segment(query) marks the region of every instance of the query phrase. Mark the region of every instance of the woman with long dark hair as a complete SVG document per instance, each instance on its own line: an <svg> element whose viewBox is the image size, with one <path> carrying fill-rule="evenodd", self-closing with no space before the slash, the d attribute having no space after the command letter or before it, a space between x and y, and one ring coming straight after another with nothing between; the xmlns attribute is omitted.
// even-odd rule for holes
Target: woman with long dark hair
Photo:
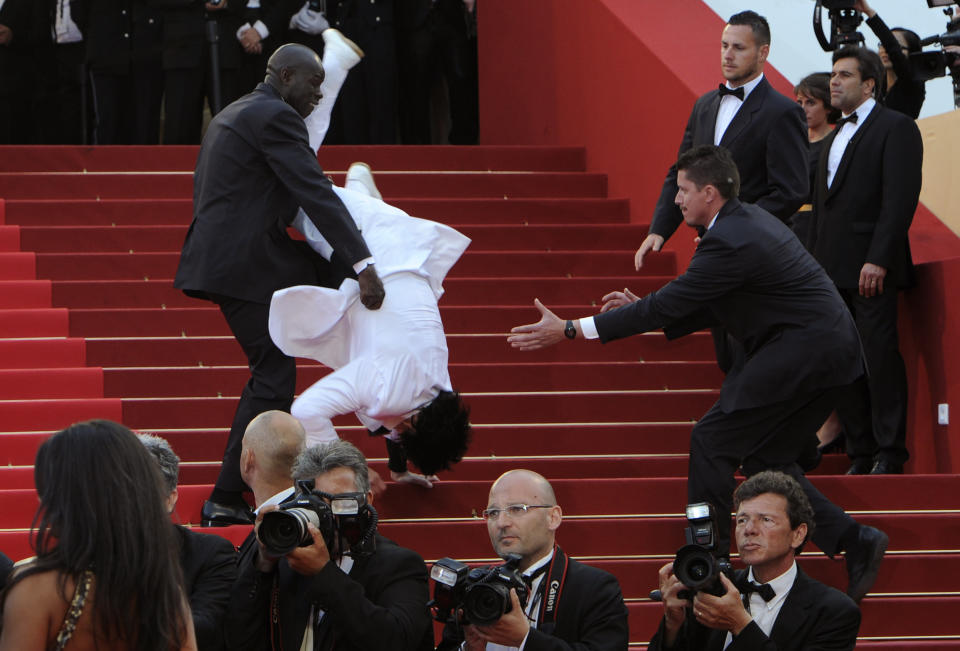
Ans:
<svg viewBox="0 0 960 651"><path fill-rule="evenodd" d="M153 459L129 429L111 421L96 420L72 425L41 444L35 463L35 482L40 501L30 539L37 558L16 569L3 596L3 626L0 632L0 651L60 650L163 651L196 649L190 613L183 591L177 544L164 504L160 474Z"/></svg>
<svg viewBox="0 0 960 651"><path fill-rule="evenodd" d="M853 6L867 16L866 22L880 41L878 51L886 72L884 88L877 98L883 102L887 107L917 119L925 99L925 81L913 79L908 55L920 52L922 48L920 38L914 31L900 27L889 28L866 0L856 0Z"/></svg>

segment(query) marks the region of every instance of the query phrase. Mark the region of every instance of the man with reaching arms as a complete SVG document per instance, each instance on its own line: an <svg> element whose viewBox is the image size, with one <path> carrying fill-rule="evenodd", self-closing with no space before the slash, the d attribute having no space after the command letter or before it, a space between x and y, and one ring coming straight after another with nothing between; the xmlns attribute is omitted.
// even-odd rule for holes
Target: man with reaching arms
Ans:
<svg viewBox="0 0 960 651"><path fill-rule="evenodd" d="M519 469L506 472L494 482L489 495L488 506L483 513L494 550L502 559L513 553L522 557L518 568L531 582L525 609L520 603L515 590L511 590L512 609L490 625L468 625L463 627L464 641L459 640L453 626L447 625L439 651L461 648L470 651L521 649L525 651L570 651L574 649L620 651L628 647L627 611L618 582L611 574L570 559L554 541L562 520L562 512L550 483L538 473Z"/></svg>
<svg viewBox="0 0 960 651"><path fill-rule="evenodd" d="M831 556L845 549L850 596L859 602L875 580L887 543L887 536L875 528L858 524L810 484L797 463L841 394L863 382L866 370L854 322L832 282L785 224L757 206L738 201L739 177L733 158L722 148L704 144L683 154L678 161L678 190L676 200L689 226L705 229L687 271L654 293L635 301L617 298L606 303L600 315L565 322L536 300L542 319L537 323L513 328L509 343L520 350L533 350L578 337L598 338L603 342L662 328L670 339L720 324L745 352L744 362L727 373L718 400L692 428L687 501L713 503L719 513L730 513L736 468L748 475L767 469L780 469L798 480L813 506L817 517L816 546ZM729 519L718 519L718 550L722 555L729 547Z"/></svg>
<svg viewBox="0 0 960 651"><path fill-rule="evenodd" d="M785 473L765 471L754 475L740 486L734 494L736 513L736 539L741 559L749 569L734 571L732 579L720 574L724 592L720 597L699 590L692 600L679 593L686 588L673 573L673 563L663 566L659 573L660 590L663 596L664 614L660 627L649 646L650 651L673 649L705 651L739 651L757 649L786 651L814 649L848 651L854 648L860 623L860 610L848 596L807 576L798 566L795 559L814 530L814 514L809 502L797 482Z"/></svg>

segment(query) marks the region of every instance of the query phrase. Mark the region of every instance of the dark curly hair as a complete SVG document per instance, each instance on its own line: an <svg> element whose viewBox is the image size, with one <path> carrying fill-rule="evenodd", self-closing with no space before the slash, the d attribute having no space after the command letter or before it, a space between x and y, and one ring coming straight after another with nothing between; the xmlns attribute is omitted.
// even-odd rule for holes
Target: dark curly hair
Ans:
<svg viewBox="0 0 960 651"><path fill-rule="evenodd" d="M738 510L741 503L755 498L765 493L769 493L783 496L787 503L787 511L791 529L795 530L801 524L807 524L807 534L803 541L795 550L795 554L799 555L807 541L811 538L815 528L815 516L814 511L807 497L799 483L791 476L780 471L773 471L767 470L755 474L741 484L734 492L734 509Z"/></svg>
<svg viewBox="0 0 960 651"><path fill-rule="evenodd" d="M434 399L423 407L412 417L410 427L400 433L401 443L409 459L427 476L442 470L448 469L463 458L471 439L471 426L469 422L469 407L463 403L459 392L442 390Z"/></svg>

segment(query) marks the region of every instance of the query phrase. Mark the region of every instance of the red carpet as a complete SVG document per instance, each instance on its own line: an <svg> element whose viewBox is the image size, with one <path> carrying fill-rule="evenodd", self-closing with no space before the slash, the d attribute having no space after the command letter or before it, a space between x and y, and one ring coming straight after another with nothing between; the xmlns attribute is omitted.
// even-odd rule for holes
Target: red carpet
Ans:
<svg viewBox="0 0 960 651"><path fill-rule="evenodd" d="M371 162L384 195L409 213L454 224L474 241L448 279L441 307L450 349L451 377L471 404L476 436L467 457L430 492L394 485L379 501L383 533L433 559L444 555L478 562L492 555L484 525L473 516L484 507L490 481L507 469L527 466L552 478L566 517L558 538L568 551L618 575L630 608L631 639L639 649L656 627L661 607L646 600L659 568L683 542L686 456L691 425L716 399L721 377L712 359L712 341L705 332L670 343L656 332L609 344L577 342L529 355L512 351L503 337L510 327L538 319L531 300L538 297L566 317L595 311L604 292L628 286L640 293L656 289L676 273L674 254L652 256L640 275L631 261L646 228L628 223L629 207L622 199L607 197L605 176L585 173L586 152L577 148L507 147L357 147L324 149L324 166L337 179L353 159ZM166 437L183 460L178 520L194 524L217 471L227 429L247 373L243 356L214 306L185 297L170 286L191 213L191 175L197 148L10 147L0 150L0 197L6 197L0 228L0 506L0 548L16 559L30 554L27 530L36 506L31 465L38 446L49 433L80 419L105 416ZM892 547L872 594L864 601L860 648L960 649L960 622L950 615L960 606L956 577L960 571L960 476L845 477L845 458L828 454L813 480L826 494L864 521L889 533ZM386 475L383 442L368 437L351 416L337 419L338 430L371 457L371 466ZM811 548L801 563L812 576L842 587L845 567ZM298 391L329 372L314 362L300 361ZM239 543L249 529L238 527L215 532Z"/></svg>

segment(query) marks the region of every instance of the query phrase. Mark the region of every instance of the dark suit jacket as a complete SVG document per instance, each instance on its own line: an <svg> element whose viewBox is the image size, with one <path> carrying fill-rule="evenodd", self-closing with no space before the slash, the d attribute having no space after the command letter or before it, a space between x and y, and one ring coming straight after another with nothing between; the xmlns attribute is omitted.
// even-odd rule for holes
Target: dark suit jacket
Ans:
<svg viewBox="0 0 960 651"><path fill-rule="evenodd" d="M776 92L765 77L748 96L724 133L720 146L729 150L738 168L741 181L740 198L746 202L755 203L785 222L807 200L809 183L807 163L808 137L804 114L796 102ZM720 102L719 90L712 90L698 99L692 109L677 156L696 146L713 143L716 120ZM677 191L677 171L675 162L669 170L656 206L650 231L668 239L682 222L682 214L674 202Z"/></svg>
<svg viewBox="0 0 960 651"><path fill-rule="evenodd" d="M524 647L525 651L624 651L629 644L628 613L618 581L612 574L570 559L556 613L555 628L548 632L535 629L530 630ZM451 651L458 648L461 640L449 624L444 631L444 638L436 651Z"/></svg>
<svg viewBox="0 0 960 651"><path fill-rule="evenodd" d="M768 638L754 621L733 639L726 651L848 651L854 648L860 624L860 610L848 596L809 577L798 567L797 577L784 602ZM704 627L689 615L673 647L663 647L663 623L648 647L649 651L662 651L667 648L702 651L721 651L728 631ZM746 570L738 570L738 578L746 574Z"/></svg>
<svg viewBox="0 0 960 651"><path fill-rule="evenodd" d="M915 122L907 116L877 104L871 111L847 145L831 186L827 189L827 159L837 131L827 137L819 163L814 198L812 221L808 247L836 284L842 288L857 288L862 264L869 262L888 269L885 285L903 287L913 283L913 265L909 247L908 230L919 201L923 147L921 135Z"/></svg>
<svg viewBox="0 0 960 651"><path fill-rule="evenodd" d="M861 347L855 324L835 286L786 225L761 208L732 199L723 206L712 228L705 232L685 273L643 299L594 317L600 338L603 342L663 327L669 336L680 336L706 327L720 325L743 346L745 362L730 370L721 388L720 405L724 412L768 405L808 392L849 384L865 373Z"/></svg>
<svg viewBox="0 0 960 651"><path fill-rule="evenodd" d="M243 51L236 37L236 31L244 23L244 1L228 0L226 8L210 12L205 11L204 0L147 0L151 5L162 10L163 27L162 44L162 62L164 69L196 68L209 65L208 52L210 48L206 35L206 22L211 19L218 24L218 46L219 64L222 69L236 69L240 64Z"/></svg>
<svg viewBox="0 0 960 651"><path fill-rule="evenodd" d="M181 551L180 555L184 576L185 587L190 603L199 651L218 651L224 648L223 622L231 591L237 575L237 552L231 542L217 535L195 532L177 525Z"/></svg>
<svg viewBox="0 0 960 651"><path fill-rule="evenodd" d="M353 220L335 193L309 145L305 123L298 113L281 99L275 88L262 83L251 93L230 104L211 121L201 146L194 176L194 217L184 244L174 286L201 299L209 292L257 303L267 304L274 290L301 284L317 284L318 278L312 255L304 243L292 240L285 231L300 205L340 257L351 265L371 255Z"/></svg>
<svg viewBox="0 0 960 651"><path fill-rule="evenodd" d="M339 651L426 651L433 648L433 634L430 615L426 605L429 599L427 571L421 556L378 535L376 552L369 557L357 559L348 576L335 563L329 563L318 575L308 577L295 573L282 558L274 572L263 574L255 566L258 546L252 534L241 546L239 576L234 588L227 619L226 632L227 648L238 651L259 651L270 648L271 630L270 614L271 594L275 579L279 586L279 633L281 644L276 651L299 651L312 604L326 611L317 633L320 638L317 648L326 651L335 648Z"/></svg>

